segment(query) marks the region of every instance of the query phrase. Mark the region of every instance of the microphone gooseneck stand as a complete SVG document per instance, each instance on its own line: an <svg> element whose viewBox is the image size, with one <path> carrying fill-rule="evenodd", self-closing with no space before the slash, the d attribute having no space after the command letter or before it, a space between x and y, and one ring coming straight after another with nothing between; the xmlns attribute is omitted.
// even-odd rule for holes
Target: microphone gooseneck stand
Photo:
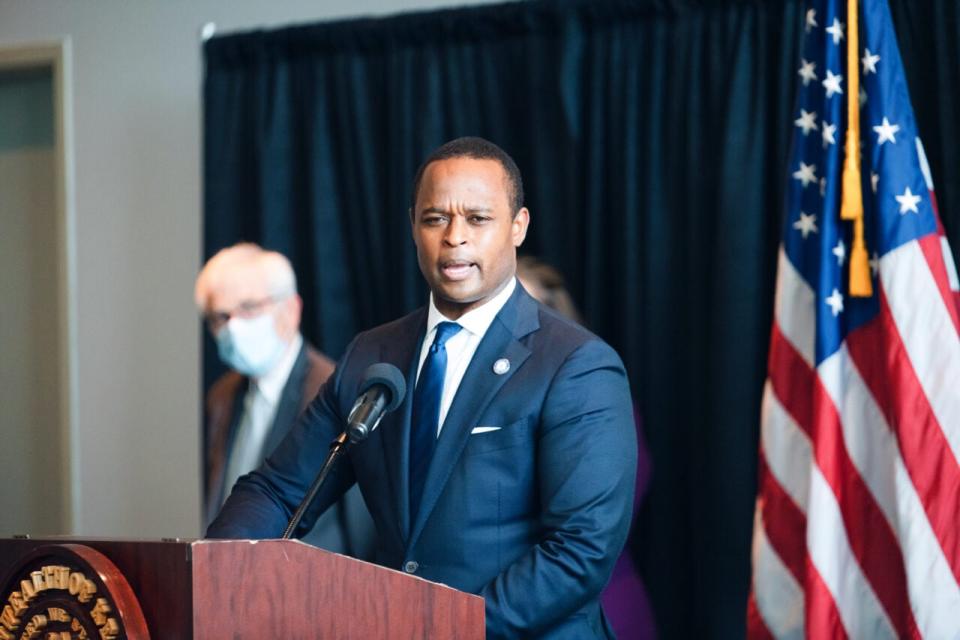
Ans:
<svg viewBox="0 0 960 640"><path fill-rule="evenodd" d="M330 451L321 469L306 495L291 519L283 534L281 539L290 539L294 531L299 524L307 509L313 501L331 468L340 455L345 451L350 443L346 431L331 442Z"/></svg>
<svg viewBox="0 0 960 640"><path fill-rule="evenodd" d="M339 457L350 445L363 442L378 426L385 413L392 411L398 407L405 394L405 380L397 367L387 363L376 363L366 369L360 388L361 395L357 399L346 420L346 430L337 437L330 445L330 451L316 478L285 529L281 539L289 539L310 506L333 465Z"/></svg>

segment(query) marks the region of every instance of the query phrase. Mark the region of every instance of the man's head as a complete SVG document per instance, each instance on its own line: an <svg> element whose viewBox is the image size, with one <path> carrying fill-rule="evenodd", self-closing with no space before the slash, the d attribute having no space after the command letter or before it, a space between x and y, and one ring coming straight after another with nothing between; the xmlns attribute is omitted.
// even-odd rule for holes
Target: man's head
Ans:
<svg viewBox="0 0 960 640"><path fill-rule="evenodd" d="M516 250L524 241L529 221L529 212L523 205L523 189L519 171L511 158L496 145L480 138L460 138L447 143L432 153L418 170L414 185L414 202L411 211L411 225L421 270L433 294L436 306L447 317L455 319L464 313L483 304L498 293L516 272Z"/></svg>
<svg viewBox="0 0 960 640"><path fill-rule="evenodd" d="M495 144L483 138L467 136L455 139L440 146L429 155L420 166L415 176L413 187L413 199L411 206L415 208L417 199L425 170L432 162L455 158L463 158L484 159L497 161L503 169L511 210L516 214L524 205L524 193L521 174L514 160L501 148Z"/></svg>
<svg viewBox="0 0 960 640"><path fill-rule="evenodd" d="M296 291L296 279L289 261L280 253L264 250L253 243L241 243L220 251L208 261L197 278L194 295L196 304L204 315L208 326L217 341L221 358L229 365L247 375L259 376L270 370L299 331L302 303Z"/></svg>
<svg viewBox="0 0 960 640"><path fill-rule="evenodd" d="M532 297L564 316L582 325L583 320L567 289L563 278L559 271L550 265L531 256L522 256L518 259L517 268L517 279Z"/></svg>

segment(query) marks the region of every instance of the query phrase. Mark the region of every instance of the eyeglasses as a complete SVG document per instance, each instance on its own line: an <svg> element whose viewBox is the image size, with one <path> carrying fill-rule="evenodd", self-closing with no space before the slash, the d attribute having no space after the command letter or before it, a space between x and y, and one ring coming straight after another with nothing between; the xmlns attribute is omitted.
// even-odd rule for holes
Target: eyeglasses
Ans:
<svg viewBox="0 0 960 640"><path fill-rule="evenodd" d="M209 311L204 314L204 319L211 332L216 333L221 328L228 323L232 317L236 317L248 319L258 316L265 307L280 300L272 295L258 300L246 300L237 305L234 309L227 311Z"/></svg>

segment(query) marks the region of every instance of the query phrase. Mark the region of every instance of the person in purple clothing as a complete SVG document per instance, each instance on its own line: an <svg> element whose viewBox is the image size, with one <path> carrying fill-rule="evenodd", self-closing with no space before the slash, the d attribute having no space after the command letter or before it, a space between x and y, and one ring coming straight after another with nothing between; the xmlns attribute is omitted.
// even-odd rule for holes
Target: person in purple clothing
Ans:
<svg viewBox="0 0 960 640"><path fill-rule="evenodd" d="M628 538L628 544L618 558L610 580L601 597L602 606L618 638L623 640L656 638L656 632L652 610L638 569L632 555ZM520 283L528 293L540 302L572 320L583 325L583 320L567 290L562 276L555 268L531 256L521 256L517 264L517 276ZM644 441L639 411L634 404L634 414L637 432L638 452L638 461L631 527L631 540L642 498L649 483L651 472L651 460Z"/></svg>

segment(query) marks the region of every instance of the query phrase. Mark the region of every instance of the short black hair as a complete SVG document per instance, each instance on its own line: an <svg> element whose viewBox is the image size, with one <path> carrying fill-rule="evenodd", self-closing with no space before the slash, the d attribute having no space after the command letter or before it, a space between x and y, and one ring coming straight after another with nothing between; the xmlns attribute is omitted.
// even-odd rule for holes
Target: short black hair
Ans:
<svg viewBox="0 0 960 640"><path fill-rule="evenodd" d="M463 157L481 160L494 160L500 163L504 170L510 189L508 196L513 216L524 206L524 197L522 180L520 172L514 160L499 146L483 138L468 136L452 140L442 145L433 151L420 166L414 178L411 206L411 215L413 215L420 186L424 173L428 165L437 161Z"/></svg>

